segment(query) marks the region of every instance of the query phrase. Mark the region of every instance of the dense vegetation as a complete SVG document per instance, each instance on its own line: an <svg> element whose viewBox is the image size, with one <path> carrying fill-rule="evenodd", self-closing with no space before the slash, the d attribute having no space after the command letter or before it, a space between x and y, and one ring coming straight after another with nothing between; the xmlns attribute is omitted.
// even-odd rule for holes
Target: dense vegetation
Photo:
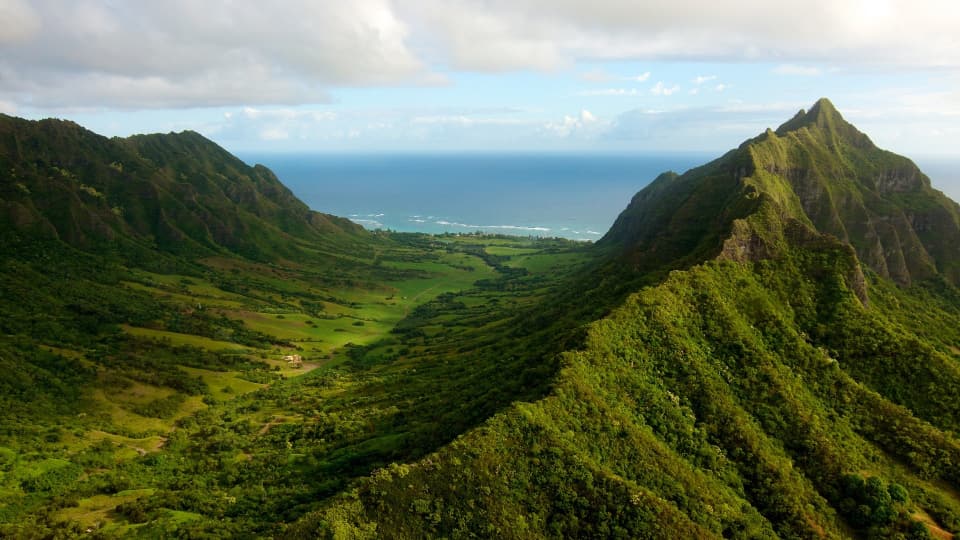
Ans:
<svg viewBox="0 0 960 540"><path fill-rule="evenodd" d="M2 119L0 164L11 171L0 186L5 213L0 291L0 535L26 538L82 535L162 537L394 537L949 538L960 529L960 404L960 292L956 290L960 212L908 160L878 149L822 99L813 108L708 164L681 175L667 172L638 194L598 246L535 238L370 233L306 209L263 167L250 168L194 133L106 140L69 123ZM134 184L163 200L155 205L129 197ZM36 194L72 189L69 201Z"/></svg>

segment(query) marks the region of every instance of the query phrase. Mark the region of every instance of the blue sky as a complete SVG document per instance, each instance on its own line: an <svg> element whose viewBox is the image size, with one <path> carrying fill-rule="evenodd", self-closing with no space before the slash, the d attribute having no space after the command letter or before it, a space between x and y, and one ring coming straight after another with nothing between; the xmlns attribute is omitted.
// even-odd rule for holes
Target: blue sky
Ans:
<svg viewBox="0 0 960 540"><path fill-rule="evenodd" d="M960 141L960 10L953 1L819 0L768 2L708 2L681 0L659 5L622 0L433 0L326 2L287 0L268 3L243 0L116 2L105 0L0 0L0 111L32 118L67 117L107 136L195 129L235 152L574 151L648 152L725 150L768 127L774 127L822 96L829 97L846 117L884 147L910 155L955 155Z"/></svg>

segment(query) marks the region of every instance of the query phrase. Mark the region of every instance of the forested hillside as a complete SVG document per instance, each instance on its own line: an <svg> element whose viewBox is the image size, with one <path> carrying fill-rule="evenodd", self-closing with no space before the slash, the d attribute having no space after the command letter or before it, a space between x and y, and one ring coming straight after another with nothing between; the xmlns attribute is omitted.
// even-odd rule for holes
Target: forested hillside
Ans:
<svg viewBox="0 0 960 540"><path fill-rule="evenodd" d="M864 537L945 538L960 530L958 410L960 297L953 285L958 245L939 242L957 233L957 205L936 191L909 160L880 150L841 117L827 100L711 163L681 175L666 173L637 195L598 247L607 259L599 267L628 281L651 284L635 292L608 316L590 325L584 347L564 353L560 371L549 395L537 402L516 404L443 449L415 463L385 467L296 526L290 536L314 532L339 537L414 537L424 530L431 536L586 537Z"/></svg>
<svg viewBox="0 0 960 540"><path fill-rule="evenodd" d="M308 240L319 246L346 244L353 237L366 236L362 228L345 219L314 212L301 202L264 166L251 167L195 132L107 139L71 122L53 119L36 122L0 115L0 168L4 176L0 194L3 244L7 250L43 239L57 239L73 247L90 251L121 251L124 258L153 249L186 257L230 253L265 261L303 253L302 241Z"/></svg>
<svg viewBox="0 0 960 540"><path fill-rule="evenodd" d="M412 461L443 445L517 399L534 400L545 394L557 367L556 356L583 320L572 317L549 318L539 309L561 280L592 258L584 245L566 241L468 235L436 237L368 232L344 219L311 212L264 167L249 167L200 135L187 133L107 139L66 121L31 122L4 116L2 145L0 305L0 536L27 538L92 534L103 536L272 536L359 477L394 461Z"/></svg>

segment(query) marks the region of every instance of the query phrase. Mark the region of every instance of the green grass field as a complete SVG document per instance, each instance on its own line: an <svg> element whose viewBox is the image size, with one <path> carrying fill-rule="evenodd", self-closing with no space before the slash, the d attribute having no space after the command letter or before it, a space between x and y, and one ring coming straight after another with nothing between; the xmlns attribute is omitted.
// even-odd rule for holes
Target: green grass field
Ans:
<svg viewBox="0 0 960 540"><path fill-rule="evenodd" d="M250 348L234 343L214 340L206 337L167 331L121 325L122 330L131 335L153 339L159 341L163 341L168 342L176 346L183 345L195 347L212 351L246 351Z"/></svg>

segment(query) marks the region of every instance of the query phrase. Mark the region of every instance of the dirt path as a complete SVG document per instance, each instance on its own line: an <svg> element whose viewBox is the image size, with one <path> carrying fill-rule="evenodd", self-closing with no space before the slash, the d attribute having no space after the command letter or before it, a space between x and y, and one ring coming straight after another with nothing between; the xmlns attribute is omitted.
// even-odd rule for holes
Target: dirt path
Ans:
<svg viewBox="0 0 960 540"><path fill-rule="evenodd" d="M411 305L405 306L404 311L403 318L406 318L411 310L411 306L416 308L419 304L416 303L419 299L421 297L439 286L439 284L430 287L418 293L414 296L410 298Z"/></svg>
<svg viewBox="0 0 960 540"><path fill-rule="evenodd" d="M258 433L258 435L264 435L275 425L286 423L286 419L275 415L262 427Z"/></svg>
<svg viewBox="0 0 960 540"><path fill-rule="evenodd" d="M925 511L921 510L919 512L915 513L911 516L915 519L924 523L928 528L933 537L942 540L951 540L955 537L953 534L941 528L937 522L928 514Z"/></svg>

